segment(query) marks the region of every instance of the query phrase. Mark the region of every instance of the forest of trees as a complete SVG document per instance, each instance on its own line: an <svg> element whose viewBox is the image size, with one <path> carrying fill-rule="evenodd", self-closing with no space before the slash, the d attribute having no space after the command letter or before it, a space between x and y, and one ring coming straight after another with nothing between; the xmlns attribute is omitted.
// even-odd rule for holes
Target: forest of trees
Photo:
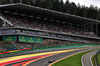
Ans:
<svg viewBox="0 0 100 66"><path fill-rule="evenodd" d="M0 0L0 4L7 4L14 3L18 3L22 2L20 3L28 4L34 6L45 8L52 10L58 11L70 14L79 16L84 17L90 18L93 19L100 20L100 8L96 7L98 6L90 5L90 7L86 7L85 5L76 4L73 2L68 1L70 0L66 0L65 4L63 1L64 0Z"/></svg>

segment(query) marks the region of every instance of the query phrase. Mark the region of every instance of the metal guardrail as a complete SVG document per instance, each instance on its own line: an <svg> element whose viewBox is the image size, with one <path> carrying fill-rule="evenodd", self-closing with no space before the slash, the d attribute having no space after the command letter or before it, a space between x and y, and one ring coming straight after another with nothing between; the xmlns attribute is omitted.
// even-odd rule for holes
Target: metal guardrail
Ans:
<svg viewBox="0 0 100 66"><path fill-rule="evenodd" d="M72 44L70 45L64 45L54 46L50 46L40 47L32 48L28 50L18 51L15 50L15 52L6 53L4 54L0 54L0 58L3 58L5 56L14 54L18 53L16 54L29 51L39 50L44 49L48 49L61 48L70 48L74 47L72 48L79 47L85 47L85 45L81 45L77 44L76 45ZM92 45L88 45L91 46L92 46ZM94 46L95 45L93 45L93 46ZM9 51L8 50L8 52L9 52Z"/></svg>
<svg viewBox="0 0 100 66"><path fill-rule="evenodd" d="M98 58L99 53L100 55L100 50L95 54L94 58L94 62L95 66L100 66L100 64Z"/></svg>

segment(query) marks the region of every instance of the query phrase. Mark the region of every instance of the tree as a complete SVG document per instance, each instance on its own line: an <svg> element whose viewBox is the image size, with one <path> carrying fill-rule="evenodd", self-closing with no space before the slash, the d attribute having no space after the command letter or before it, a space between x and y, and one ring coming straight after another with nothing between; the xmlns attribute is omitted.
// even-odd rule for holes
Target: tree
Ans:
<svg viewBox="0 0 100 66"><path fill-rule="evenodd" d="M4 4L9 4L10 2L10 0L1 0L1 3Z"/></svg>
<svg viewBox="0 0 100 66"><path fill-rule="evenodd" d="M45 0L44 3L43 7L48 9L52 9L53 6L52 3L53 0Z"/></svg>
<svg viewBox="0 0 100 66"><path fill-rule="evenodd" d="M19 3L21 1L19 0L13 0L13 3Z"/></svg>
<svg viewBox="0 0 100 66"><path fill-rule="evenodd" d="M69 13L69 8L70 6L69 7L69 3L70 5L69 0L67 0L64 5L64 7L63 12L68 13Z"/></svg>
<svg viewBox="0 0 100 66"><path fill-rule="evenodd" d="M64 11L64 5L63 0L60 0L59 3L59 11L62 12Z"/></svg>
<svg viewBox="0 0 100 66"><path fill-rule="evenodd" d="M35 5L35 1L37 0L31 0L31 5L34 6Z"/></svg>
<svg viewBox="0 0 100 66"><path fill-rule="evenodd" d="M100 20L100 7L98 10L98 15L97 19Z"/></svg>
<svg viewBox="0 0 100 66"><path fill-rule="evenodd" d="M35 2L35 6L42 7L42 5L41 0L36 0Z"/></svg>
<svg viewBox="0 0 100 66"><path fill-rule="evenodd" d="M98 10L98 7L93 5L89 6L91 7L87 7L84 5L80 5L79 3L76 7L76 4L73 2L69 2L69 0L66 0L65 4L64 2L63 4L63 0L4 0L0 0L0 4L11 4L11 2L16 3L20 3L20 1L22 1L22 3L34 6L36 6L49 9L52 10L54 10L67 13L80 16L89 18L96 19L100 20L100 7Z"/></svg>
<svg viewBox="0 0 100 66"><path fill-rule="evenodd" d="M91 5L88 9L87 13L88 15L87 16L88 18L97 19L97 9L99 8L95 7L93 6L95 5Z"/></svg>
<svg viewBox="0 0 100 66"><path fill-rule="evenodd" d="M87 17L87 13L88 7L85 7L85 5L82 5L82 9L81 12L82 10L82 15L80 16L84 17Z"/></svg>
<svg viewBox="0 0 100 66"><path fill-rule="evenodd" d="M82 16L82 9L80 4L78 2L77 9L77 14L78 16Z"/></svg>
<svg viewBox="0 0 100 66"><path fill-rule="evenodd" d="M53 8L52 9L56 11L59 11L59 1L58 0L54 0L53 4Z"/></svg>
<svg viewBox="0 0 100 66"><path fill-rule="evenodd" d="M70 4L69 13L75 15L77 15L77 7L75 3L73 2L71 3Z"/></svg>
<svg viewBox="0 0 100 66"><path fill-rule="evenodd" d="M32 4L32 1L30 0L22 0L22 3L30 5Z"/></svg>

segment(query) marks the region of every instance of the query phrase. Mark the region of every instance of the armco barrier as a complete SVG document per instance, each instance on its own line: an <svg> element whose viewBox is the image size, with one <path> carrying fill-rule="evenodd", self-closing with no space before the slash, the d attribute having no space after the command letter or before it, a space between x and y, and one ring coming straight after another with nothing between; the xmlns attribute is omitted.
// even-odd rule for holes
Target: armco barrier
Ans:
<svg viewBox="0 0 100 66"><path fill-rule="evenodd" d="M0 58L2 58L4 56L13 54L17 53L15 54L28 51L32 48L25 48L27 49L16 50L18 51L14 50L16 51L9 51L0 53Z"/></svg>
<svg viewBox="0 0 100 66"><path fill-rule="evenodd" d="M48 49L61 48L70 48L74 47L72 48L77 47L81 47L92 46L96 46L98 45L94 45L90 44L92 45L84 44L85 45L79 44L65 44L67 45L54 46L49 46L41 47L31 48L33 49L29 48L23 49L11 51L7 51L7 52L0 53L0 57L2 58L4 56L14 54L25 52L29 51L38 50L44 49ZM99 46L100 46L100 45L99 44Z"/></svg>
<svg viewBox="0 0 100 66"><path fill-rule="evenodd" d="M100 50L95 54L94 59L95 66L100 66L100 64L98 60L99 59L98 56L100 54Z"/></svg>

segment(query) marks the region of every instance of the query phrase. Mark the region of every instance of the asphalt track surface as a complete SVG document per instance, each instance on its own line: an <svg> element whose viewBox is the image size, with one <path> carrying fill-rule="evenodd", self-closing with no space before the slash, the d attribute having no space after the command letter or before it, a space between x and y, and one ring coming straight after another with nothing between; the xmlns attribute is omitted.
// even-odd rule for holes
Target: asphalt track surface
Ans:
<svg viewBox="0 0 100 66"><path fill-rule="evenodd" d="M83 51L92 50L92 47L91 49L87 48L89 49L84 49L72 51L66 52L61 53L61 52L57 54L50 56L52 54L42 55L40 55L44 57L44 58L37 60L27 65L28 66L48 66L49 65L48 61L51 60L58 60L65 57L73 54L78 53ZM68 49L67 47L67 49L65 48L63 49L55 49L41 50L37 50L23 53L11 55L3 57L4 58L13 57L23 55L36 54L41 53L45 53L48 52L46 53L50 52L61 51L65 50L63 51L67 50L76 49L80 49L78 48L72 48ZM37 57L36 57L34 58L29 59L16 62L5 65L6 66L22 66L22 63L23 64L25 64L23 63L28 61L37 59ZM15 65L18 64L20 65ZM47 57L47 55L48 55L48 56ZM41 57L40 56L40 58L41 58ZM2 58L1 57L1 59L2 59ZM24 65L23 66L26 66Z"/></svg>
<svg viewBox="0 0 100 66"><path fill-rule="evenodd" d="M84 55L83 54L82 61L82 66L93 66L91 59L91 57L99 50L95 50L97 51L90 52Z"/></svg>
<svg viewBox="0 0 100 66"><path fill-rule="evenodd" d="M48 61L51 60L59 60L60 59L71 55L77 53L88 50L93 50L91 49L85 49L81 50L78 50L69 52L58 54L53 56L47 57L43 59L41 59L27 65L28 66L34 66L32 65L37 66L48 66L49 65Z"/></svg>
<svg viewBox="0 0 100 66"><path fill-rule="evenodd" d="M10 57L14 56L25 55L37 53L49 52L62 50L73 49L77 49L75 48L59 48L55 49L49 49L37 50L26 52L16 54L4 56L2 58ZM81 48L82 48L82 47L81 46Z"/></svg>
<svg viewBox="0 0 100 66"><path fill-rule="evenodd" d="M73 49L77 49L77 47L76 48L62 48L50 49L38 50L37 50L26 52L16 54L4 56L1 58L13 57L14 56L25 55L38 53L49 52L57 51L62 50L66 50ZM78 47L79 48L84 48L82 47Z"/></svg>

